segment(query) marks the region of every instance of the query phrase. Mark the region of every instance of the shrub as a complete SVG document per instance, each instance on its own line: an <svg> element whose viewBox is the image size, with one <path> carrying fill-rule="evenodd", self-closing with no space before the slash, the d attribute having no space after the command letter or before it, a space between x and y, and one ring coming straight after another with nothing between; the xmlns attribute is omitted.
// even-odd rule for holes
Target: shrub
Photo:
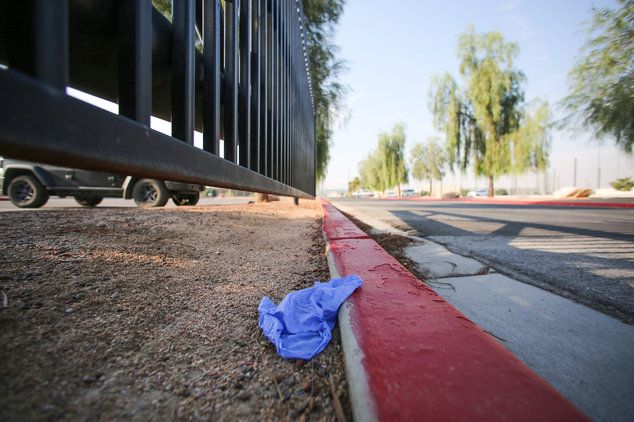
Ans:
<svg viewBox="0 0 634 422"><path fill-rule="evenodd" d="M508 193L506 189L498 189L495 191L495 195L508 195Z"/></svg>
<svg viewBox="0 0 634 422"><path fill-rule="evenodd" d="M620 178L613 182L610 182L610 185L615 189L621 191L630 191L634 185L634 179L633 181L630 177L626 177L624 178Z"/></svg>

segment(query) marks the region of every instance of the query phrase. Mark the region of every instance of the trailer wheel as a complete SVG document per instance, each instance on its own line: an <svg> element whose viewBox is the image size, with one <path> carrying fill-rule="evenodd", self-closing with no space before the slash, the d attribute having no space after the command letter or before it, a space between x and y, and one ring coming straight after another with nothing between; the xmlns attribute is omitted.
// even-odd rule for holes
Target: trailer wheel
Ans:
<svg viewBox="0 0 634 422"><path fill-rule="evenodd" d="M10 183L8 189L8 195L12 203L18 207L23 208L38 208L44 205L49 200L49 194L45 187L34 177L29 175L23 175L14 178Z"/></svg>
<svg viewBox="0 0 634 422"><path fill-rule="evenodd" d="M162 207L166 204L170 197L169 192L162 181L151 179L141 179L135 184L132 192L132 196L137 205L142 208L155 207Z"/></svg>

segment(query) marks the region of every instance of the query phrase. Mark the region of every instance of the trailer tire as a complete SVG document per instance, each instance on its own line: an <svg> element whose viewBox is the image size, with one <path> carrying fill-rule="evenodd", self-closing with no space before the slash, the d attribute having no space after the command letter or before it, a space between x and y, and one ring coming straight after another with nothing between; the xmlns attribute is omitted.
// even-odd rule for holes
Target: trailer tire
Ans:
<svg viewBox="0 0 634 422"><path fill-rule="evenodd" d="M158 207L162 207L166 204L170 197L169 192L163 182L155 179L141 179L136 182L133 188L132 196L136 204L141 208Z"/></svg>
<svg viewBox="0 0 634 422"><path fill-rule="evenodd" d="M45 187L34 177L29 175L21 175L12 179L8 187L8 195L12 203L16 206L22 208L38 208L44 205L49 200L49 194Z"/></svg>

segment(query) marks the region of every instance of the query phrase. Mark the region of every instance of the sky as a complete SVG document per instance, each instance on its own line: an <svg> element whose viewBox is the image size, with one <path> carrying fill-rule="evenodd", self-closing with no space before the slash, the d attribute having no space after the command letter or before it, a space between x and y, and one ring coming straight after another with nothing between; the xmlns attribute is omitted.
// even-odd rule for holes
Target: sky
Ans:
<svg viewBox="0 0 634 422"><path fill-rule="evenodd" d="M427 95L432 74L448 72L461 84L456 53L456 40L469 24L473 24L477 32L500 31L505 40L519 43L520 51L514 65L528 77L524 86L526 100L547 99L553 108L555 119L564 116L557 103L567 95L567 74L573 66L586 37L582 22L590 20L592 7L615 6L617 1L605 0L405 0L390 2L375 0L347 0L341 20L337 27L335 41L340 48L339 57L346 61L348 70L339 79L351 89L346 98L348 117L339 123L333 133L330 161L326 178L320 185L321 189L347 189L347 183L358 175L358 165L377 145L379 132L389 132L396 122L404 122L406 126L406 149L408 153L415 143L426 141L428 137L442 135L434 130ZM619 177L634 176L634 159L626 156L615 147L612 139L598 143L590 133L577 130L553 130L549 168L545 176L532 173L518 178L502 177L497 181L496 188L516 187L536 190L546 186L548 191L572 185L574 180L575 157L577 162L577 186L586 188L609 187L609 182ZM475 179L470 172L465 175L448 173L443 184L459 184L464 188L485 188L485 179ZM427 186L428 182L410 181L410 187L417 189Z"/></svg>

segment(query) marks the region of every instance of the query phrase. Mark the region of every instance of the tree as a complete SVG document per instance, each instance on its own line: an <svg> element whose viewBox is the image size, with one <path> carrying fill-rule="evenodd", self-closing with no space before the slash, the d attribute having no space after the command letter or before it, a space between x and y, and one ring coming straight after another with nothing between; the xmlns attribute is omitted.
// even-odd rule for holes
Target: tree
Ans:
<svg viewBox="0 0 634 422"><path fill-rule="evenodd" d="M432 180L442 180L445 174L444 169L447 159L444 148L439 143L437 137L431 137L424 143L418 143L414 145L410 152L411 173L413 177L420 180L429 179L429 190L430 196L432 191Z"/></svg>
<svg viewBox="0 0 634 422"><path fill-rule="evenodd" d="M404 126L401 122L394 125L391 133L381 132L378 137L378 145L377 149L371 152L366 159L359 164L359 171L361 178L361 184L368 187L373 190L382 191L396 187L400 197L400 185L408 182L408 171L404 157L406 135Z"/></svg>
<svg viewBox="0 0 634 422"><path fill-rule="evenodd" d="M598 138L612 137L626 153L632 154L634 145L634 80L634 0L618 0L620 7L616 10L606 8L594 9L593 19L587 30L588 38L580 52L580 56L568 76L570 94L562 101L569 113L565 122L578 121L585 129L592 129Z"/></svg>
<svg viewBox="0 0 634 422"><path fill-rule="evenodd" d="M316 174L318 180L324 180L330 157L330 149L333 126L338 116L344 112L343 100L348 88L337 80L338 76L345 68L344 62L337 57L338 48L333 41L335 27L339 20L343 11L345 0L302 0L306 31L305 35L312 77L314 104L316 116L316 139L317 145Z"/></svg>
<svg viewBox="0 0 634 422"><path fill-rule="evenodd" d="M453 169L456 164L464 172L472 163L476 176L487 176L489 180L489 196L494 196L494 179L504 174L524 171L538 162L541 167L547 165L546 142L542 142L549 123L543 119L549 116L547 102L537 109L542 111L531 116L523 109L524 95L521 86L525 78L523 73L513 68L513 61L519 50L518 44L505 42L499 32L479 34L470 26L458 39L459 70L466 83L466 89L460 88L450 74L434 75L429 92L429 105L434 117L434 126L445 133L449 165ZM543 151L537 152L538 145ZM530 129L525 128L530 123Z"/></svg>
<svg viewBox="0 0 634 422"><path fill-rule="evenodd" d="M400 198L400 185L408 182L408 171L404 157L406 138L404 124L398 123L394 125L391 134L383 132L379 136L379 142L378 149L381 160L381 165L382 177L384 181L385 188L390 189L397 186L398 195Z"/></svg>
<svg viewBox="0 0 634 422"><path fill-rule="evenodd" d="M359 163L358 168L360 176L360 181L362 186L374 191L382 192L386 189L384 181L382 177L382 164L377 149L368 154L367 158Z"/></svg>
<svg viewBox="0 0 634 422"><path fill-rule="evenodd" d="M353 193L360 189L361 189L361 182L359 178L360 177L356 177L350 182L348 182L348 193L352 194Z"/></svg>

